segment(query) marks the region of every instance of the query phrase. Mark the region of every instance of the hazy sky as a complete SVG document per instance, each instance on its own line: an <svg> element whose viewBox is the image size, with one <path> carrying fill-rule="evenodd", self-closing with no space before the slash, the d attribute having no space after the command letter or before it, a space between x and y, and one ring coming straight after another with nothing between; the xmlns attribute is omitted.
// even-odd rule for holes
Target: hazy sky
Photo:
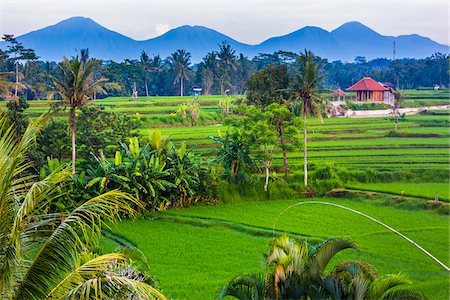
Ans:
<svg viewBox="0 0 450 300"><path fill-rule="evenodd" d="M449 45L450 9L449 0L388 0L368 1L345 0L341 1L267 0L234 0L230 1L200 0L168 0L164 1L146 0L46 0L0 0L0 33L20 35L58 22L73 16L83 16L88 17L110 29L138 40L146 39L157 36L173 28L183 25L203 25L219 31L239 41L251 44L259 43L270 37L286 34L306 26L318 26L330 31L348 21L359 21L383 35L398 35L415 33L429 37L438 42Z"/></svg>

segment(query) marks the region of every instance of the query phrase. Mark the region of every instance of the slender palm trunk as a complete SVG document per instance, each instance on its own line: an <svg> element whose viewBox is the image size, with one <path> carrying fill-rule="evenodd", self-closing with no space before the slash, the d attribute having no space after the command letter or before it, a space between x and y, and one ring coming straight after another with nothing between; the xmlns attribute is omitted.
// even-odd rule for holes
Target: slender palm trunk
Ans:
<svg viewBox="0 0 450 300"><path fill-rule="evenodd" d="M18 95L18 89L19 81L18 66L19 64L17 60L15 63L15 94L14 94L16 98Z"/></svg>
<svg viewBox="0 0 450 300"><path fill-rule="evenodd" d="M149 96L148 89L147 79L145 80L145 84L146 96L148 97Z"/></svg>
<svg viewBox="0 0 450 300"><path fill-rule="evenodd" d="M267 192L268 188L269 179L270 165L271 165L270 161L264 161L265 171L265 180L264 191Z"/></svg>
<svg viewBox="0 0 450 300"><path fill-rule="evenodd" d="M70 116L72 139L72 174L75 174L76 156L76 115L76 111L75 107L72 107L70 112Z"/></svg>
<svg viewBox="0 0 450 300"><path fill-rule="evenodd" d="M184 88L183 84L184 82L183 77L181 77L180 84L180 96L183 96L183 92Z"/></svg>
<svg viewBox="0 0 450 300"><path fill-rule="evenodd" d="M307 186L307 126L306 111L304 111L303 114L303 127L304 145L304 186Z"/></svg>

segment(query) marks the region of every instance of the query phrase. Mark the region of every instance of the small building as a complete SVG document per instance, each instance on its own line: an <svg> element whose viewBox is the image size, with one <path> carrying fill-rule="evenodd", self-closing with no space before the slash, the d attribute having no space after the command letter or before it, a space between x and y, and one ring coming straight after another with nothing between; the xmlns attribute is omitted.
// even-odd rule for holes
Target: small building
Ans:
<svg viewBox="0 0 450 300"><path fill-rule="evenodd" d="M202 92L203 91L202 88L197 87L193 87L192 90L194 92L194 96L199 96Z"/></svg>
<svg viewBox="0 0 450 300"><path fill-rule="evenodd" d="M376 81L369 77L363 77L362 79L350 87L345 90L352 91L356 92L356 102L379 102L394 103L394 96L393 92L391 88L380 83Z"/></svg>
<svg viewBox="0 0 450 300"><path fill-rule="evenodd" d="M340 86L339 88L332 92L331 95L331 101L345 101L345 99L346 93L340 89Z"/></svg>

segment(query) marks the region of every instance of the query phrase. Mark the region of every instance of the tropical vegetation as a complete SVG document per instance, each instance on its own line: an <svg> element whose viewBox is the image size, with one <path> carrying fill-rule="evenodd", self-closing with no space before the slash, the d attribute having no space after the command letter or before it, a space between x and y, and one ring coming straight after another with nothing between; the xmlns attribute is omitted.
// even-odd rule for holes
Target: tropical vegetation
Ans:
<svg viewBox="0 0 450 300"><path fill-rule="evenodd" d="M76 298L95 299L133 296L149 299L166 299L160 292L148 284L141 278L131 276L133 267L127 252L106 254L96 253L95 248L103 226L120 219L120 215L127 216L135 216L135 211L130 205L139 205L139 201L131 196L116 190L105 193L81 203L68 213L43 213L49 205L63 194L62 186L69 175L68 169L64 167L55 169L42 179L27 174L33 163L27 160L27 153L30 149L40 127L41 118L30 124L19 140L5 117L0 116L0 172L2 176L0 180L1 191L0 196L0 270L0 294L3 299L31 299Z"/></svg>

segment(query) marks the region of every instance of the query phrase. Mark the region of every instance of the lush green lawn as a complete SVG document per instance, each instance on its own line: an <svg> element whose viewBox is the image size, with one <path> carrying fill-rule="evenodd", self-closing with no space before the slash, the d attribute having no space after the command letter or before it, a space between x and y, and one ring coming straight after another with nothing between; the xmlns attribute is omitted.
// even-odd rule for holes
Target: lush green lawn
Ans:
<svg viewBox="0 0 450 300"><path fill-rule="evenodd" d="M234 276L242 273L262 271L262 254L268 251L274 222L278 215L289 206L298 202L294 200L279 200L230 204L226 205L193 207L188 209L174 210L153 214L151 218L121 222L114 230L135 244L148 255L151 262L151 273L157 276L165 293L175 299L213 299L222 285ZM338 208L320 205L301 205L288 210L278 221L276 229L282 232L287 232L296 237L302 236L307 237L313 243L328 237L340 237L349 238L359 245L360 251L343 251L331 264L348 259L363 260L375 265L381 274L404 272L414 281L412 288L422 291L430 299L449 299L449 277L447 272L430 258L401 238L369 220ZM448 217L430 212L399 209L385 206L376 202L339 199L319 199L323 201L330 201L363 211L409 236L445 263L449 263L449 225Z"/></svg>
<svg viewBox="0 0 450 300"><path fill-rule="evenodd" d="M355 183L347 184L346 187L356 189L395 194L401 195L402 193L406 196L418 197L428 199L435 199L435 193L438 191L439 199L443 201L450 201L450 188L449 183L416 183L396 182L394 183L375 183L371 184L365 183Z"/></svg>

